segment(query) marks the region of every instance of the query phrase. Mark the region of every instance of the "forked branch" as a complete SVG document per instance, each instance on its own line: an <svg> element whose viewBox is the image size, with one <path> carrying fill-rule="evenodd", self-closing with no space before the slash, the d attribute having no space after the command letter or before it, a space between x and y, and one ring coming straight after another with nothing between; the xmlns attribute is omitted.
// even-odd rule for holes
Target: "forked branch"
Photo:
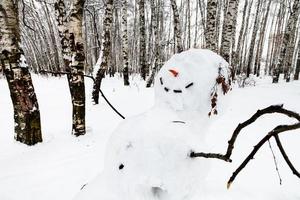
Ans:
<svg viewBox="0 0 300 200"><path fill-rule="evenodd" d="M234 171L227 184L227 188L229 188L231 184L235 179L240 172L248 163L265 143L265 142L274 137L277 145L280 151L291 170L296 176L300 178L300 175L289 159L281 143L278 135L283 132L298 129L300 128L300 115L297 113L283 108L283 105L273 105L258 111L250 118L244 122L238 125L234 131L231 138L228 142L228 146L225 154L215 153L191 152L190 157L194 158L197 157L210 158L219 159L228 162L232 162L231 157L234 147L235 142L242 129L249 125L253 123L260 117L265 114L278 113L282 114L295 119L299 122L291 125L280 125L275 128L271 131L255 145L252 151L246 158L238 168Z"/></svg>

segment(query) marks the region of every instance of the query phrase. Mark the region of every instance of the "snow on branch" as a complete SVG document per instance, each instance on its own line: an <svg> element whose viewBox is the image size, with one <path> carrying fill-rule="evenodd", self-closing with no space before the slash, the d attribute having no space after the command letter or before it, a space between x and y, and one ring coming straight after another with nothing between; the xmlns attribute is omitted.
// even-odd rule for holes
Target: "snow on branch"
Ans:
<svg viewBox="0 0 300 200"><path fill-rule="evenodd" d="M275 138L278 147L287 164L293 173L300 179L300 174L293 165L286 153L280 141L279 134L288 131L298 129L300 128L300 115L297 113L283 108L283 104L280 105L272 105L264 109L258 111L250 118L244 122L239 124L234 131L231 138L228 142L228 146L225 154L215 153L191 152L190 157L194 158L198 157L219 159L227 162L231 162L231 157L234 147L235 142L242 129L249 125L253 123L260 117L266 114L279 113L298 120L298 122L294 124L288 125L280 125L276 127L271 131L256 144L251 152L245 159L241 164L233 173L227 183L227 187L228 189L236 177L250 161L263 145L273 137Z"/></svg>

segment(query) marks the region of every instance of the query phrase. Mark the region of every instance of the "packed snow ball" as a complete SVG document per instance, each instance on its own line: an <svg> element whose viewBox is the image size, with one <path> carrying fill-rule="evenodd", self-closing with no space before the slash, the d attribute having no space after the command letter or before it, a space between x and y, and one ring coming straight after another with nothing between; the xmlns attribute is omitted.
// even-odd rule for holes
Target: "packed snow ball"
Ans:
<svg viewBox="0 0 300 200"><path fill-rule="evenodd" d="M91 200L102 199L145 200L152 200L156 199L167 200L178 200L191 199L201 193L205 186L205 178L209 168L209 161L206 159L196 159L189 156L192 150L201 150L204 144L193 133L189 133L190 129L188 124L182 123L175 123L168 118L168 116L162 115L155 111L150 111L143 114L125 121L119 126L110 139L107 148L104 170L102 174L94 181L85 186L81 193L75 200Z"/></svg>
<svg viewBox="0 0 300 200"><path fill-rule="evenodd" d="M155 96L156 104L164 104L177 111L187 111L196 110L208 113L210 106L210 98L211 92L215 84L218 74L221 73L226 79L228 82L228 63L219 55L207 49L191 49L172 56L171 59L166 62L160 70L155 79Z"/></svg>

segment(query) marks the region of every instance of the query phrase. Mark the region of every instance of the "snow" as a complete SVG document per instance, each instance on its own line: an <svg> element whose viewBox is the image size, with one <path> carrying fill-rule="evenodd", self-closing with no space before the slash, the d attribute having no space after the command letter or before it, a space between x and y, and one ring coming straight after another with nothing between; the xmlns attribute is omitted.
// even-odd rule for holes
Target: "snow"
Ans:
<svg viewBox="0 0 300 200"><path fill-rule="evenodd" d="M20 67L23 68L27 68L28 66L25 56L22 54L21 53L20 60Z"/></svg>
<svg viewBox="0 0 300 200"><path fill-rule="evenodd" d="M176 167L179 175L168 180L168 176L176 171L170 167L179 159L188 159L186 155L190 148L199 148L203 151L210 152L225 152L227 142L237 124L249 118L257 109L266 107L272 104L279 104L283 103L285 108L300 112L300 81L288 83L271 84L269 79L257 79L257 87L235 88L220 101L220 107L226 107L218 116L214 116L205 132L206 137L204 146L196 140L192 141L185 137L181 142L176 140L182 134L181 130L196 138L200 137L202 129L197 136L187 124L177 123L169 123L163 127L167 135L160 135L161 131L152 123L160 124L182 119L184 115L172 112L164 106L158 106L150 112L146 112L153 108L157 101L154 96L155 91L144 87L145 83L135 77L130 87L124 87L122 78L107 78L103 80L103 91L114 106L129 120L125 123L102 99L99 105L93 105L90 96L92 85L90 80L86 78L87 102L87 135L76 138L71 135L71 104L66 78L45 78L33 76L34 83L41 111L44 142L30 148L13 140L13 111L6 80L0 79L0 200L48 200L59 199L70 200L90 189L96 188L103 199L110 200L116 199L115 193L124 191L127 187L112 188L110 184L115 184L107 180L112 179L111 174L119 176L119 172L123 173L120 182L127 181L130 177L126 176L125 171L136 170L140 178L132 180L128 184L142 182L141 187L155 186L153 190L165 197L165 190L173 192L171 180L183 186L189 184L187 178L191 176L191 171L197 171L191 161L191 165L187 166L187 161ZM278 124L290 124L294 121L285 116L277 114L263 117L252 125L244 130L238 139L233 154L233 163L226 163L222 161L199 159L195 163L210 165L210 170L205 174L194 174L195 181L204 181L198 189L197 199L204 199L208 200L217 199L229 200L242 199L254 199L275 200L284 199L295 200L300 198L300 180L293 175L282 158L274 142L272 142L279 168L283 181L283 185L279 185L271 152L268 146L263 147L249 164L240 174L232 185L230 190L226 190L226 183L231 174L264 135ZM131 155L139 156L138 150L144 145L165 145L174 151L164 152L168 154L170 166L166 165L166 160L157 156L158 160L150 160L159 152L153 152L146 147L144 158L137 163L132 163L129 156L123 161L123 154L127 154L124 145L129 145ZM300 166L299 151L300 131L296 130L282 134L281 139L291 160L298 170ZM111 152L105 153L105 149L116 148L108 143L109 138L116 137L115 129L123 130L131 126L131 131L127 137L117 137L114 144L121 148L118 154ZM170 174L156 174L159 170L151 170L155 177L160 176L165 180L171 181L162 186L160 180L154 179L143 182L147 178L142 170L149 172L148 167L163 167L164 173L169 170ZM149 135L147 131L155 133L150 138L153 143L147 143L140 138L134 138L136 134ZM145 118L145 114L149 115L145 121L136 121L141 117ZM141 132L139 128L147 126L146 132ZM120 163L124 163L123 171L118 169ZM106 165L116 167L110 169L106 169ZM127 142L131 139L133 149ZM191 167L189 171L185 171L186 167ZM182 189L177 192L184 195ZM176 130L173 135L169 130ZM113 171L105 173L105 169ZM159 116L154 119L151 115ZM170 120L164 117L169 116Z"/></svg>

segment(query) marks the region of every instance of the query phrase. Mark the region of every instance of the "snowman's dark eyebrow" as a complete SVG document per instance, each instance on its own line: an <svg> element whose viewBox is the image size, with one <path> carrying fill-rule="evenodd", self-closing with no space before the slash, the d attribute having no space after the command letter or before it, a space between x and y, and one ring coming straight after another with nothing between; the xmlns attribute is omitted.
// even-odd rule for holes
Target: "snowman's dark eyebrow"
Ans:
<svg viewBox="0 0 300 200"><path fill-rule="evenodd" d="M160 78L160 82L162 86L163 85L163 81L161 76Z"/></svg>
<svg viewBox="0 0 300 200"><path fill-rule="evenodd" d="M189 88L189 87L193 86L194 83L193 82L189 83L186 87L185 85L185 88Z"/></svg>
<svg viewBox="0 0 300 200"><path fill-rule="evenodd" d="M173 90L174 93L182 93L182 90Z"/></svg>
<svg viewBox="0 0 300 200"><path fill-rule="evenodd" d="M167 93L169 90L169 88L165 87L164 86L164 89Z"/></svg>

